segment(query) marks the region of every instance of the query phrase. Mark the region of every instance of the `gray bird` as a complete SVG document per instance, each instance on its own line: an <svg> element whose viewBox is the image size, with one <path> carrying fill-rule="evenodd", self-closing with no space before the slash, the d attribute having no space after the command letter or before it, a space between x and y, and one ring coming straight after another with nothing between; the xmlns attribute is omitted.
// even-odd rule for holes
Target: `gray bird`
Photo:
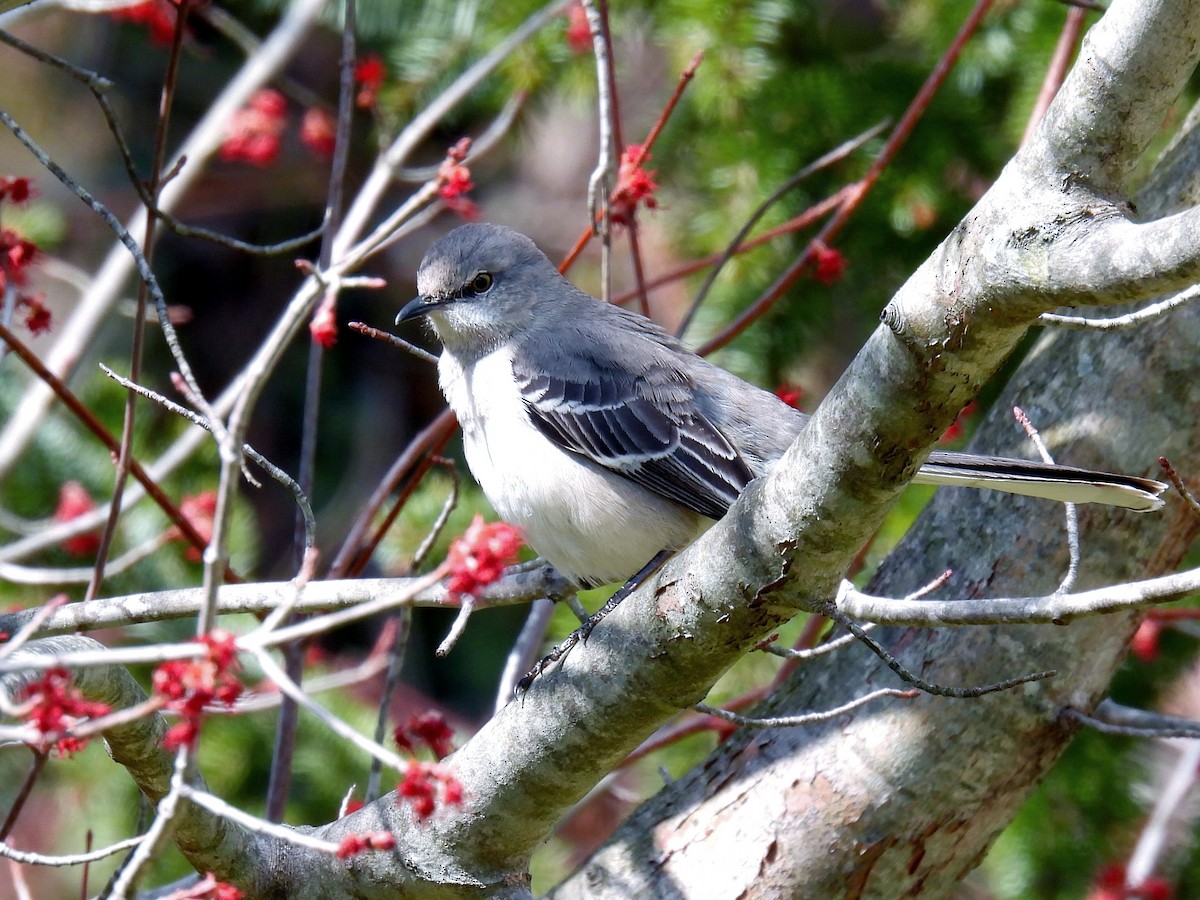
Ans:
<svg viewBox="0 0 1200 900"><path fill-rule="evenodd" d="M523 529L528 545L566 576L587 586L624 581L662 552L682 549L725 512L750 480L767 472L805 426L808 417L777 398L699 357L648 319L591 297L567 281L528 237L496 224L467 224L454 230L430 247L417 273L419 296L401 309L395 322L426 316L444 347L438 366L440 386L463 428L465 456L473 475L500 516ZM1148 479L1011 459L934 451L914 479L921 483L980 487L1076 503L1094 502L1144 511L1160 508L1165 485Z"/></svg>

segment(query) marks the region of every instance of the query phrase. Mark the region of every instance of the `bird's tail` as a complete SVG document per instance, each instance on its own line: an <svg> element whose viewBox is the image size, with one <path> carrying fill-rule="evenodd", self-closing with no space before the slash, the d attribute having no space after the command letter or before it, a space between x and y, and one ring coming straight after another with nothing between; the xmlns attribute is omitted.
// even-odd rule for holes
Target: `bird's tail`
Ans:
<svg viewBox="0 0 1200 900"><path fill-rule="evenodd" d="M999 457L980 456L935 450L913 480L919 483L991 489L1063 502L1104 504L1144 512L1155 510L1164 505L1160 495L1168 485L1148 478L1100 472L1080 468Z"/></svg>

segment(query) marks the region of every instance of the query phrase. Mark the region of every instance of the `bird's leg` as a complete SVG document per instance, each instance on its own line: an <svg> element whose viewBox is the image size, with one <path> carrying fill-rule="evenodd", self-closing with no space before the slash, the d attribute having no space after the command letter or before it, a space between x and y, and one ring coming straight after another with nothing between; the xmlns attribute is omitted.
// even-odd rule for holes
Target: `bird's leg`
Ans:
<svg viewBox="0 0 1200 900"><path fill-rule="evenodd" d="M548 666L561 659L580 641L586 642L594 628L618 606L621 602L664 564L674 551L663 550L658 553L608 599L604 605L593 614L577 629L543 658L523 677L518 681L514 693L519 696L523 694L533 682Z"/></svg>

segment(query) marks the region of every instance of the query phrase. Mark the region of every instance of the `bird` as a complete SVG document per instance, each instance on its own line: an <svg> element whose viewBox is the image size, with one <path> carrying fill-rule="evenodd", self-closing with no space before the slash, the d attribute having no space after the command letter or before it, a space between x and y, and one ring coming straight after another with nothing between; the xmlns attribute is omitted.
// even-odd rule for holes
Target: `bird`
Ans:
<svg viewBox="0 0 1200 900"><path fill-rule="evenodd" d="M470 223L457 227L430 246L417 271L418 296L399 310L395 324L424 318L443 347L438 362L439 385L462 428L466 462L488 500L502 519L520 528L532 549L574 583L587 587L626 581L654 560L684 548L725 513L749 482L767 472L803 430L809 417L774 395L703 359L650 319L593 297L569 282L528 236L498 224ZM1165 485L1151 479L1015 459L934 450L912 480L922 483L987 488L1067 502L1107 504L1139 511L1159 509Z"/></svg>

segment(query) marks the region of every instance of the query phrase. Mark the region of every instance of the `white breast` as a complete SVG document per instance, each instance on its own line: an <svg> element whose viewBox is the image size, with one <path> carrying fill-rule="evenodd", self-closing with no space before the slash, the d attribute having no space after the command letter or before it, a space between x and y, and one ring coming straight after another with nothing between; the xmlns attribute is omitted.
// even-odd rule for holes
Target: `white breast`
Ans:
<svg viewBox="0 0 1200 900"><path fill-rule="evenodd" d="M712 522L556 446L531 424L513 377L509 350L503 347L465 368L450 352L443 352L439 364L439 384L463 427L465 453L470 470L500 517L522 529L526 540L535 551L570 578L596 584L625 581L662 549L678 549L689 543Z"/></svg>

